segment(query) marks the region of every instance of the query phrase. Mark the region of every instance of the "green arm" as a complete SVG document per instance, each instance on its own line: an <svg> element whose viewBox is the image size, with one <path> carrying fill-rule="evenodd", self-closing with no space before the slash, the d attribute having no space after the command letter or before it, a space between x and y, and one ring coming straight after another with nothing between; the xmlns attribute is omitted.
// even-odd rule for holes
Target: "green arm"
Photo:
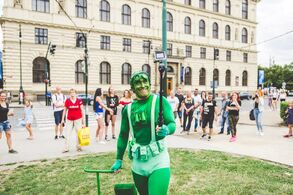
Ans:
<svg viewBox="0 0 293 195"><path fill-rule="evenodd" d="M127 112L128 106L126 106L126 109L123 109L122 116L120 131L119 138L118 136L117 148L117 152L116 159L118 159L123 160L123 156L126 149L129 136L129 124Z"/></svg>

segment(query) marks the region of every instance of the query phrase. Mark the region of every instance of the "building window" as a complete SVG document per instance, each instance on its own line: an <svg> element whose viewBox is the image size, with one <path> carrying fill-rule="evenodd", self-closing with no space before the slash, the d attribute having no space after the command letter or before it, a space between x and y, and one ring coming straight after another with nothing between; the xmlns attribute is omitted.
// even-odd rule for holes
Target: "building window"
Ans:
<svg viewBox="0 0 293 195"><path fill-rule="evenodd" d="M213 23L213 38L218 39L218 24L217 23Z"/></svg>
<svg viewBox="0 0 293 195"><path fill-rule="evenodd" d="M206 48L201 47L200 50L200 58L202 59L206 59Z"/></svg>
<svg viewBox="0 0 293 195"><path fill-rule="evenodd" d="M231 71L230 70L226 70L225 81L225 86L231 86Z"/></svg>
<svg viewBox="0 0 293 195"><path fill-rule="evenodd" d="M101 1L100 2L100 19L101 21L110 22L110 4L107 2L109 1L103 0Z"/></svg>
<svg viewBox="0 0 293 195"><path fill-rule="evenodd" d="M167 12L167 31L171 31L172 33L173 29L173 17L171 13L169 12Z"/></svg>
<svg viewBox="0 0 293 195"><path fill-rule="evenodd" d="M242 0L242 18L244 19L248 19L248 0Z"/></svg>
<svg viewBox="0 0 293 195"><path fill-rule="evenodd" d="M167 48L167 56L172 56L172 44L170 43L168 43Z"/></svg>
<svg viewBox="0 0 293 195"><path fill-rule="evenodd" d="M124 63L122 66L122 78L121 76L122 80L122 84L129 84L130 79L132 72L131 65L127 63Z"/></svg>
<svg viewBox="0 0 293 195"><path fill-rule="evenodd" d="M190 17L185 17L184 26L184 28L185 34L191 34L191 21Z"/></svg>
<svg viewBox="0 0 293 195"><path fill-rule="evenodd" d="M111 84L111 67L109 63L107 62L102 62L100 65L100 84Z"/></svg>
<svg viewBox="0 0 293 195"><path fill-rule="evenodd" d="M131 39L125 38L123 38L123 51L127 52L131 52Z"/></svg>
<svg viewBox="0 0 293 195"><path fill-rule="evenodd" d="M105 50L110 50L110 36L103 36L102 34L100 42L100 49Z"/></svg>
<svg viewBox="0 0 293 195"><path fill-rule="evenodd" d="M199 8L204 9L205 9L206 5L205 7L206 3L205 5L205 0L199 0Z"/></svg>
<svg viewBox="0 0 293 195"><path fill-rule="evenodd" d="M217 0L213 0L213 11L215 12L219 12L219 1Z"/></svg>
<svg viewBox="0 0 293 195"><path fill-rule="evenodd" d="M218 69L214 69L213 72L213 76L215 82L216 80L218 87L219 85L219 70Z"/></svg>
<svg viewBox="0 0 293 195"><path fill-rule="evenodd" d="M199 36L203 36L204 38L205 34L205 24L204 20L200 20L199 23Z"/></svg>
<svg viewBox="0 0 293 195"><path fill-rule="evenodd" d="M228 51L227 49L226 54L226 61L231 61L231 51Z"/></svg>
<svg viewBox="0 0 293 195"><path fill-rule="evenodd" d="M49 75L48 77L50 70L49 66L49 62L46 58L42 57L38 57L33 60L33 83L43 83L46 77L46 66L48 67L47 70L48 73L47 78L49 78Z"/></svg>
<svg viewBox="0 0 293 195"><path fill-rule="evenodd" d="M143 43L143 53L150 54L150 50L151 42L150 40L144 40Z"/></svg>
<svg viewBox="0 0 293 195"><path fill-rule="evenodd" d="M50 4L49 0L32 0L32 10L35 11L49 13L50 11Z"/></svg>
<svg viewBox="0 0 293 195"><path fill-rule="evenodd" d="M151 69L149 65L148 64L144 64L143 66L142 64L142 71L146 72L146 74L147 72L150 77L151 75Z"/></svg>
<svg viewBox="0 0 293 195"><path fill-rule="evenodd" d="M236 76L235 79L235 86L239 86L239 76Z"/></svg>
<svg viewBox="0 0 293 195"><path fill-rule="evenodd" d="M186 46L185 50L186 56L187 57L192 57L192 46Z"/></svg>
<svg viewBox="0 0 293 195"><path fill-rule="evenodd" d="M150 28L150 11L148 9L144 8L142 11L142 27L146 28Z"/></svg>
<svg viewBox="0 0 293 195"><path fill-rule="evenodd" d="M248 43L248 33L246 28L243 28L242 31L242 43Z"/></svg>
<svg viewBox="0 0 293 195"><path fill-rule="evenodd" d="M184 4L187 5L191 5L191 0L184 0Z"/></svg>
<svg viewBox="0 0 293 195"><path fill-rule="evenodd" d="M85 82L85 74L83 70L83 62L82 60L78 60L75 65L75 83L78 84L84 84Z"/></svg>
<svg viewBox="0 0 293 195"><path fill-rule="evenodd" d="M48 44L48 30L46 29L39 28L35 28L35 43L38 44Z"/></svg>
<svg viewBox="0 0 293 195"><path fill-rule="evenodd" d="M86 33L84 38L83 33L76 33L76 47L81 47L81 48L85 47L86 39Z"/></svg>
<svg viewBox="0 0 293 195"><path fill-rule="evenodd" d="M231 15L231 4L230 0L226 0L225 5L225 14L227 15Z"/></svg>
<svg viewBox="0 0 293 195"><path fill-rule="evenodd" d="M201 68L199 72L199 85L205 85L206 81L206 70L203 68Z"/></svg>
<svg viewBox="0 0 293 195"><path fill-rule="evenodd" d="M225 30L225 40L231 40L231 29L229 25L226 25Z"/></svg>
<svg viewBox="0 0 293 195"><path fill-rule="evenodd" d="M191 85L192 83L192 71L190 67L186 67L185 69L184 82L185 85Z"/></svg>
<svg viewBox="0 0 293 195"><path fill-rule="evenodd" d="M87 18L87 0L76 0L76 6L75 4L76 10L76 17L83 18Z"/></svg>
<svg viewBox="0 0 293 195"><path fill-rule="evenodd" d="M243 53L243 62L246 63L248 62L248 53Z"/></svg>
<svg viewBox="0 0 293 195"><path fill-rule="evenodd" d="M131 8L126 4L125 3L122 7L122 24L131 25Z"/></svg>
<svg viewBox="0 0 293 195"><path fill-rule="evenodd" d="M247 71L243 71L242 76L242 86L248 86L248 75Z"/></svg>

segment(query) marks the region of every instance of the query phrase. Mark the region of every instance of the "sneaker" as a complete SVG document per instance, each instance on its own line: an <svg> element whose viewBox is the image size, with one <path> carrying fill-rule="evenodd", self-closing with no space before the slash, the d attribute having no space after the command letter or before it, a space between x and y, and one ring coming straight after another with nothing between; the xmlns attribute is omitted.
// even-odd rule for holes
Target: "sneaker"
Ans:
<svg viewBox="0 0 293 195"><path fill-rule="evenodd" d="M208 141L212 140L211 139L211 136L208 136Z"/></svg>
<svg viewBox="0 0 293 195"><path fill-rule="evenodd" d="M236 136L235 138L234 136L230 138L230 142L235 142L236 140Z"/></svg>
<svg viewBox="0 0 293 195"><path fill-rule="evenodd" d="M197 132L197 129L195 127L194 132Z"/></svg>
<svg viewBox="0 0 293 195"><path fill-rule="evenodd" d="M204 134L200 137L203 139L207 134Z"/></svg>
<svg viewBox="0 0 293 195"><path fill-rule="evenodd" d="M55 134L55 140L59 139L58 138L57 134L56 136Z"/></svg>
<svg viewBox="0 0 293 195"><path fill-rule="evenodd" d="M12 149L11 148L8 152L12 154L17 154L18 152L16 150Z"/></svg>
<svg viewBox="0 0 293 195"><path fill-rule="evenodd" d="M225 133L221 131L219 132L218 133L218 134L222 134Z"/></svg>
<svg viewBox="0 0 293 195"><path fill-rule="evenodd" d="M82 148L81 147L77 147L77 151L80 152L82 151Z"/></svg>
<svg viewBox="0 0 293 195"><path fill-rule="evenodd" d="M63 150L62 153L66 153L70 151L67 149L65 150Z"/></svg>
<svg viewBox="0 0 293 195"><path fill-rule="evenodd" d="M287 138L288 138L293 136L292 134L287 134L282 137Z"/></svg>
<svg viewBox="0 0 293 195"><path fill-rule="evenodd" d="M59 138L65 139L65 136L64 135L60 135Z"/></svg>
<svg viewBox="0 0 293 195"><path fill-rule="evenodd" d="M230 135L230 132L227 132L227 135Z"/></svg>
<svg viewBox="0 0 293 195"><path fill-rule="evenodd" d="M100 144L106 144L106 142L102 141L97 142Z"/></svg>
<svg viewBox="0 0 293 195"><path fill-rule="evenodd" d="M262 132L260 132L260 136L264 136L264 133Z"/></svg>
<svg viewBox="0 0 293 195"><path fill-rule="evenodd" d="M108 136L106 134L105 139L107 141L109 141Z"/></svg>
<svg viewBox="0 0 293 195"><path fill-rule="evenodd" d="M116 139L116 136L114 135L112 135L112 139Z"/></svg>
<svg viewBox="0 0 293 195"><path fill-rule="evenodd" d="M186 131L183 130L179 133L182 134Z"/></svg>

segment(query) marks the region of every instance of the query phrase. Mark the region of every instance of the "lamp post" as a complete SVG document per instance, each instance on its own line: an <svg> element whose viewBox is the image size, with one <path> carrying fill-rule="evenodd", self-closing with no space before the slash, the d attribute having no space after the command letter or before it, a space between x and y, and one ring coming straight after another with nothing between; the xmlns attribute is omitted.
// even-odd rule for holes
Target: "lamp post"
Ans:
<svg viewBox="0 0 293 195"><path fill-rule="evenodd" d="M88 53L87 42L87 38L85 34L86 33L82 33L82 35L85 41L84 57L85 65L85 89L86 99L85 104L86 102L85 109L85 115L86 125L88 128L88 117L89 119L88 114Z"/></svg>
<svg viewBox="0 0 293 195"><path fill-rule="evenodd" d="M20 63L20 81L19 96L19 104L22 104L23 102L23 97L24 99L23 94L24 96L23 92L22 77L22 37L21 28L21 24L19 24L19 47L20 51L19 49Z"/></svg>
<svg viewBox="0 0 293 195"><path fill-rule="evenodd" d="M162 0L163 5L162 6L162 48L165 53L167 53L167 19L166 21L167 17L166 0ZM165 74L163 78L163 87L162 85L164 95L166 98L167 94L167 60L163 60L163 65L164 63L165 69L166 71L164 72Z"/></svg>
<svg viewBox="0 0 293 195"><path fill-rule="evenodd" d="M215 86L216 88L215 83L215 71L214 73L215 69L215 61L218 59L219 55L219 49L214 48L214 52L213 65L213 76L212 85L213 99L215 99Z"/></svg>
<svg viewBox="0 0 293 195"><path fill-rule="evenodd" d="M48 95L47 97L48 91L48 77L49 79L48 72L48 63L47 63L48 61L47 56L48 58L48 53L50 49L51 45L51 42L49 42L49 43L46 54L45 59L46 59L45 70L45 81L44 79L45 87L45 102L47 107L48 105Z"/></svg>

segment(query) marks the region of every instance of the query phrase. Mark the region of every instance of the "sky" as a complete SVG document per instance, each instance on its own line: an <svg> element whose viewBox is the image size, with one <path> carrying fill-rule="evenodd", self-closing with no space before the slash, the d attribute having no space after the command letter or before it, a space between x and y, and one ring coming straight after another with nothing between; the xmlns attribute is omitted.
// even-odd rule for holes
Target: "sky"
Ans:
<svg viewBox="0 0 293 195"><path fill-rule="evenodd" d="M293 0L262 0L258 3L257 14L257 20L258 24L257 29L257 43L264 41L276 36L283 34L292 30L293 31L293 10L292 12L293 4ZM258 54L258 64L265 66L269 66L270 61L281 65L286 64L293 62L293 32L279 38L262 44L257 44ZM2 31L0 27L0 48L2 48ZM2 15L2 6L4 0L0 0L0 15Z"/></svg>

